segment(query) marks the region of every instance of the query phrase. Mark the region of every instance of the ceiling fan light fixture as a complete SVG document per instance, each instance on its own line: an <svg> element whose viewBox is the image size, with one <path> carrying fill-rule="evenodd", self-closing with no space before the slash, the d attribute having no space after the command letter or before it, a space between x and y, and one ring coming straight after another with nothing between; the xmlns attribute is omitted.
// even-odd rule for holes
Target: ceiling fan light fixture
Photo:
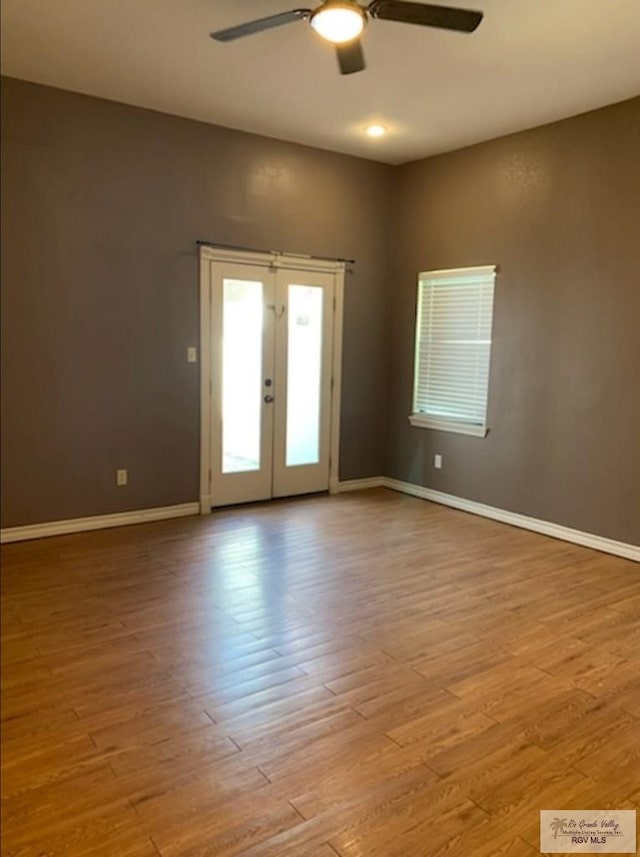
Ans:
<svg viewBox="0 0 640 857"><path fill-rule="evenodd" d="M312 28L323 38L335 44L343 44L351 41L360 35L364 27L366 20L364 11L355 3L343 2L334 2L334 0L329 0L313 12L310 21Z"/></svg>

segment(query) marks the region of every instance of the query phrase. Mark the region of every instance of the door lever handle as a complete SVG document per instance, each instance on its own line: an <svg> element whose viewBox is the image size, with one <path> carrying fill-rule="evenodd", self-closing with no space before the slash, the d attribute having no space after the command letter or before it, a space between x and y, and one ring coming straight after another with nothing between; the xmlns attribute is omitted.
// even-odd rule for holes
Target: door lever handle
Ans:
<svg viewBox="0 0 640 857"><path fill-rule="evenodd" d="M268 394L264 396L264 402L267 403L271 403L274 401L274 397L271 395Z"/></svg>
<svg viewBox="0 0 640 857"><path fill-rule="evenodd" d="M282 304L279 308L274 304L270 304L266 307L273 311L276 319L280 319L284 315L286 307Z"/></svg>

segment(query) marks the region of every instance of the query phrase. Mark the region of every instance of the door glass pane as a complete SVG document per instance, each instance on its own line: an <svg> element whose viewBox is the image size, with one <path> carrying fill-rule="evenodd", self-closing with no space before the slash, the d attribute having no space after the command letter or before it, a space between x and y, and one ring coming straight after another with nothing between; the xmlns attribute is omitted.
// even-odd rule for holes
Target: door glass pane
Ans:
<svg viewBox="0 0 640 857"><path fill-rule="evenodd" d="M323 292L322 287L289 285L288 290L287 422L286 437L286 465L291 466L319 463L322 343Z"/></svg>
<svg viewBox="0 0 640 857"><path fill-rule="evenodd" d="M222 434L222 473L253 471L260 469L262 364L263 284L259 282L229 279L223 279L223 353Z"/></svg>

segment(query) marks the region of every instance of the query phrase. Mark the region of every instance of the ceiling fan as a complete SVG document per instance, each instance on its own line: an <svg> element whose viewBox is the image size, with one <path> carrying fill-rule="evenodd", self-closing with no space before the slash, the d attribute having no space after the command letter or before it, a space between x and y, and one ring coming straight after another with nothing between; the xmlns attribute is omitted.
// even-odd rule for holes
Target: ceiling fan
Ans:
<svg viewBox="0 0 640 857"><path fill-rule="evenodd" d="M483 18L483 12L443 6L426 4L404 0L374 0L365 6L361 6L354 0L325 0L316 9L296 9L272 15L211 33L212 38L221 42L230 41L300 20L308 21L313 29L325 39L335 44L341 74L349 74L361 71L366 67L360 37L369 18L385 20L463 32L474 32Z"/></svg>

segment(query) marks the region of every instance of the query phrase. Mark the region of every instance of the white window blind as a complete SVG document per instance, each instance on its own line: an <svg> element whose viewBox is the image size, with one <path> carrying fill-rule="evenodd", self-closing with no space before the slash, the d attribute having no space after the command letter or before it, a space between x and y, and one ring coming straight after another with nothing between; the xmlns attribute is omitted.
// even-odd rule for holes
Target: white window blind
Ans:
<svg viewBox="0 0 640 857"><path fill-rule="evenodd" d="M413 413L410 419L413 424L461 431L472 434L486 435L486 422L495 275L495 265L472 268L426 272L419 274L416 338Z"/></svg>

